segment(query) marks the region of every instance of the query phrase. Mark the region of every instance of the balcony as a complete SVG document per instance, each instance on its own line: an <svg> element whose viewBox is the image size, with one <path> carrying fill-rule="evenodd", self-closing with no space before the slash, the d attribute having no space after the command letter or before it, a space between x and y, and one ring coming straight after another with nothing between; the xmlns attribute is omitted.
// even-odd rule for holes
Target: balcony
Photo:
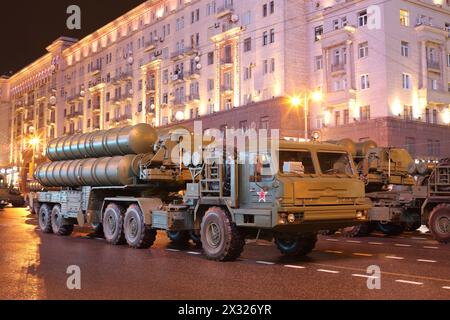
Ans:
<svg viewBox="0 0 450 320"><path fill-rule="evenodd" d="M128 82L133 80L133 72L131 71L127 71L129 72L123 72L112 78L111 83L115 85L118 85L124 82Z"/></svg>
<svg viewBox="0 0 450 320"><path fill-rule="evenodd" d="M47 126L55 126L56 124L56 119L54 118L50 118L52 119L48 119L46 123L47 123Z"/></svg>
<svg viewBox="0 0 450 320"><path fill-rule="evenodd" d="M189 73L189 79L192 80L196 80L200 79L200 70L196 70L198 69L194 70L191 70Z"/></svg>
<svg viewBox="0 0 450 320"><path fill-rule="evenodd" d="M187 98L188 103L199 103L200 101L200 97L199 93L195 93L188 95Z"/></svg>
<svg viewBox="0 0 450 320"><path fill-rule="evenodd" d="M144 52L149 52L156 49L157 45L158 42L156 41L149 41L145 43L145 47Z"/></svg>
<svg viewBox="0 0 450 320"><path fill-rule="evenodd" d="M101 112L101 105L99 104L94 104L92 107L93 112Z"/></svg>
<svg viewBox="0 0 450 320"><path fill-rule="evenodd" d="M83 112L81 111L74 111L67 114L66 118L69 119L73 119L78 118L83 116Z"/></svg>
<svg viewBox="0 0 450 320"><path fill-rule="evenodd" d="M222 7L218 8L218 9L216 13L216 18L219 19L225 17L225 16L233 14L234 10L233 4L229 3L227 4L226 4Z"/></svg>
<svg viewBox="0 0 450 320"><path fill-rule="evenodd" d="M177 84L181 83L185 81L184 77L184 73L180 72L181 73L177 73L172 76L172 82L173 84Z"/></svg>
<svg viewBox="0 0 450 320"><path fill-rule="evenodd" d="M233 94L233 90L234 91L232 86L228 85L224 86L222 86L221 89L222 94L226 95L230 95Z"/></svg>
<svg viewBox="0 0 450 320"><path fill-rule="evenodd" d="M440 61L434 60L427 60L427 66L429 71L440 73L441 71L441 65Z"/></svg>
<svg viewBox="0 0 450 320"><path fill-rule="evenodd" d="M184 54L190 56L194 55L198 55L199 51L198 47L194 45L190 47L186 47L184 50Z"/></svg>
<svg viewBox="0 0 450 320"><path fill-rule="evenodd" d="M128 115L127 114L123 115L117 116L112 119L112 122L116 124L127 124L131 122L132 120L132 115L128 114Z"/></svg>
<svg viewBox="0 0 450 320"><path fill-rule="evenodd" d="M146 93L148 94L152 94L156 93L156 85L152 84L154 85L147 85L146 88Z"/></svg>
<svg viewBox="0 0 450 320"><path fill-rule="evenodd" d="M102 69L100 66L95 66L97 67L92 68L90 72L91 74L92 75L96 75L100 73Z"/></svg>
<svg viewBox="0 0 450 320"><path fill-rule="evenodd" d="M133 99L134 95L129 93L122 95L120 101L131 101Z"/></svg>
<svg viewBox="0 0 450 320"><path fill-rule="evenodd" d="M175 98L173 101L173 107L177 108L180 107L184 107L186 103L186 99L184 98Z"/></svg>
<svg viewBox="0 0 450 320"><path fill-rule="evenodd" d="M227 68L232 67L234 63L232 58L230 57L226 57L221 60L221 64L222 68Z"/></svg>
<svg viewBox="0 0 450 320"><path fill-rule="evenodd" d="M175 62L176 61L183 59L185 56L185 50L183 49L179 49L181 50L178 50L172 53L171 58L171 60Z"/></svg>
<svg viewBox="0 0 450 320"><path fill-rule="evenodd" d="M247 29L243 26L239 26L238 24L229 22L231 23L227 23L217 24L217 25L213 27L208 29L208 38L210 38L212 42L216 42L214 43L225 41L229 39L231 39L237 36L242 32L246 30Z"/></svg>
<svg viewBox="0 0 450 320"><path fill-rule="evenodd" d="M346 64L342 63L336 63L331 65L331 73L334 74L341 73L345 73L346 71Z"/></svg>

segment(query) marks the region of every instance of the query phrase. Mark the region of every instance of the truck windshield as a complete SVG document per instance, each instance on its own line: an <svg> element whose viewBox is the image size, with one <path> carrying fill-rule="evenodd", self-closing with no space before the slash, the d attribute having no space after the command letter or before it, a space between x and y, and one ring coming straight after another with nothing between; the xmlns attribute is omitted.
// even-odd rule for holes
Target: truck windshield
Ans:
<svg viewBox="0 0 450 320"><path fill-rule="evenodd" d="M353 169L348 154L344 153L322 152L318 152L318 158L322 173L326 175L343 174L354 175Z"/></svg>
<svg viewBox="0 0 450 320"><path fill-rule="evenodd" d="M281 151L280 149L279 156L279 163L280 167L279 171L283 174L314 174L316 173L313 162L312 157L310 152L304 151Z"/></svg>

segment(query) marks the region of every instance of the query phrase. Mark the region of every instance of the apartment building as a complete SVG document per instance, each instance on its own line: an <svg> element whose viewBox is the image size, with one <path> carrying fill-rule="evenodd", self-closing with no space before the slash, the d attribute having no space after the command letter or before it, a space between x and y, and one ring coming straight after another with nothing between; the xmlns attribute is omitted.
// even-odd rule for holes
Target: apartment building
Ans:
<svg viewBox="0 0 450 320"><path fill-rule="evenodd" d="M407 147L414 156L425 158L436 158L450 155L449 141L450 67L450 1L437 0L431 1L404 0L390 1L325 1L314 1L308 12L308 43L311 44L309 70L311 86L322 86L325 99L323 107L313 111L312 127L322 131L325 139L336 139L349 137L358 140L372 139L383 145Z"/></svg>
<svg viewBox="0 0 450 320"><path fill-rule="evenodd" d="M9 164L10 137L11 120L10 122L12 108L11 108L9 96L9 84L8 77L0 77L0 114L8 121L4 121L0 127L0 168L6 168Z"/></svg>
<svg viewBox="0 0 450 320"><path fill-rule="evenodd" d="M449 134L450 113L449 45L450 5L444 1L394 0L251 0L150 0L81 40L60 38L47 48L48 53L9 79L10 102L13 108L10 161L14 164L27 162L31 154L43 155L46 140L58 136L144 122L152 124L156 127L184 126L191 127L194 120L202 119L204 128L280 129L282 137L303 138L304 126L303 106L292 106L290 98L318 90L323 92L323 101L309 103L309 130L321 130L324 139L352 138L356 140L374 139L381 145L407 146L417 157L436 157L450 154L445 138ZM40 140L39 146L29 143L37 135Z"/></svg>

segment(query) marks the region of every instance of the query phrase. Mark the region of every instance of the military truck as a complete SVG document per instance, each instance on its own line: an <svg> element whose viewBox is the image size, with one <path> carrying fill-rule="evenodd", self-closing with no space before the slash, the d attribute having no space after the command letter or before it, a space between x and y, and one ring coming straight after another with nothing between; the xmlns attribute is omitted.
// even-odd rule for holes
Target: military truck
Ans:
<svg viewBox="0 0 450 320"><path fill-rule="evenodd" d="M347 139L340 141L334 142L344 147L354 156L358 171L366 186L366 196L371 199L373 206L369 211L369 221L359 225L342 229L345 236L366 236L376 229L387 235L397 235L406 230L411 231L416 230L422 225L428 225L435 239L442 242L448 241L450 228L445 221L449 222L448 217L445 213L449 202L450 181L446 175L449 164L449 159L442 160L437 164L433 162L425 162L415 163L408 151L402 148L388 147L378 147L374 141L367 141L359 144ZM440 222L436 222L437 213L432 219L432 213L435 208L439 210Z"/></svg>
<svg viewBox="0 0 450 320"><path fill-rule="evenodd" d="M0 175L0 209L2 209L6 207L6 206L10 204L14 207L22 207L25 205L25 201L19 190L9 185L8 184L6 177L4 175Z"/></svg>
<svg viewBox="0 0 450 320"><path fill-rule="evenodd" d="M182 145L184 136L175 131L160 137L150 125L138 125L60 138L49 143L46 156L52 161L41 165L36 169L36 179L43 187L60 188L59 191L38 192L39 214L39 226L42 232L66 236L71 234L75 224L83 226L87 223L102 228L107 242L114 245L127 244L133 248L149 248L154 244L158 230L168 231L178 239L189 240L188 234L199 236L206 258L218 261L236 260L243 250L246 238L274 239L282 254L297 256L309 254L316 245L318 231L327 228L341 228L366 222L371 202L365 196L363 182L359 180L350 154L342 147L330 144L279 141L277 149L260 154L251 148L234 159L222 148L206 142L201 148L202 160L194 166L184 161L186 153Z"/></svg>

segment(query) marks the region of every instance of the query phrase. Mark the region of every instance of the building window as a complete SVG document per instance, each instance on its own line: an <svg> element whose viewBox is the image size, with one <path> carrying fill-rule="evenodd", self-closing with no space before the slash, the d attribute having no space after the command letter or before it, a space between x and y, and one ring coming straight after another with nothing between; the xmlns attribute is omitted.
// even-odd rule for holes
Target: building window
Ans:
<svg viewBox="0 0 450 320"><path fill-rule="evenodd" d="M340 24L338 19L334 19L336 20L333 20L333 30L338 30L340 28Z"/></svg>
<svg viewBox="0 0 450 320"><path fill-rule="evenodd" d="M314 32L314 38L316 42L320 40L322 35L323 35L323 26L321 25L322 26L315 27Z"/></svg>
<svg viewBox="0 0 450 320"><path fill-rule="evenodd" d="M368 56L369 54L369 49L368 42L364 42L364 43L359 44L359 58L364 58Z"/></svg>
<svg viewBox="0 0 450 320"><path fill-rule="evenodd" d="M342 17L341 20L341 25L342 27L346 27L348 24L348 22L347 17Z"/></svg>
<svg viewBox="0 0 450 320"><path fill-rule="evenodd" d="M341 123L341 113L340 111L336 111L335 114L335 125L336 127L340 125Z"/></svg>
<svg viewBox="0 0 450 320"><path fill-rule="evenodd" d="M244 41L244 52L248 52L252 50L252 39L250 38L246 38Z"/></svg>
<svg viewBox="0 0 450 320"><path fill-rule="evenodd" d="M350 121L349 115L349 111L347 108L345 111L344 109L343 120L343 124L345 125L349 124L349 119Z"/></svg>
<svg viewBox="0 0 450 320"><path fill-rule="evenodd" d="M208 65L210 65L214 64L214 52L209 52L208 55L208 60L207 58L208 62Z"/></svg>
<svg viewBox="0 0 450 320"><path fill-rule="evenodd" d="M431 86L432 90L437 91L438 89L438 80L434 79L432 79L431 82Z"/></svg>
<svg viewBox="0 0 450 320"><path fill-rule="evenodd" d="M275 58L271 58L270 61L270 73L274 73L275 71Z"/></svg>
<svg viewBox="0 0 450 320"><path fill-rule="evenodd" d="M405 41L402 41L401 44L401 53L403 57L409 57L410 53L409 43Z"/></svg>
<svg viewBox="0 0 450 320"><path fill-rule="evenodd" d="M401 9L403 10L400 10L400 23L403 27L404 26L408 27L410 23L409 15L409 11L405 10Z"/></svg>
<svg viewBox="0 0 450 320"><path fill-rule="evenodd" d="M414 137L406 137L405 143L407 151L408 151L414 158L416 153L415 146L416 142Z"/></svg>
<svg viewBox="0 0 450 320"><path fill-rule="evenodd" d="M433 124L438 124L438 117L437 110L435 109L433 109Z"/></svg>
<svg viewBox="0 0 450 320"><path fill-rule="evenodd" d="M404 120L410 121L413 120L413 108L414 107L405 105L404 108Z"/></svg>
<svg viewBox="0 0 450 320"><path fill-rule="evenodd" d="M269 70L268 65L268 60L264 60L263 63L263 75L269 74L268 73L268 68Z"/></svg>
<svg viewBox="0 0 450 320"><path fill-rule="evenodd" d="M402 85L403 89L405 89L410 90L411 88L411 75L404 73L402 75Z"/></svg>
<svg viewBox="0 0 450 320"><path fill-rule="evenodd" d="M207 81L208 87L207 85L208 91L213 91L214 89L214 85L215 87L214 83L214 79L208 79L208 83Z"/></svg>
<svg viewBox="0 0 450 320"><path fill-rule="evenodd" d="M371 116L370 111L370 106L362 106L364 107L360 107L360 120L362 121L366 121L370 120Z"/></svg>
<svg viewBox="0 0 450 320"><path fill-rule="evenodd" d="M271 45L273 43L275 43L275 29L271 29L270 32L270 41Z"/></svg>
<svg viewBox="0 0 450 320"><path fill-rule="evenodd" d="M263 130L268 130L269 128L269 117L262 117L260 120L260 128L258 129Z"/></svg>
<svg viewBox="0 0 450 320"><path fill-rule="evenodd" d="M364 10L358 13L358 25L359 27L363 27L363 26L367 25L368 21L368 15L367 10Z"/></svg>
<svg viewBox="0 0 450 320"><path fill-rule="evenodd" d="M364 74L363 76L362 74L360 78L361 82L361 90L369 89L370 87L369 76L368 74Z"/></svg>
<svg viewBox="0 0 450 320"><path fill-rule="evenodd" d="M450 54L448 54L447 59L447 64L449 68L450 66Z"/></svg>
<svg viewBox="0 0 450 320"><path fill-rule="evenodd" d="M431 109L427 108L425 110L425 119L427 124L431 123L431 117L430 110Z"/></svg>
<svg viewBox="0 0 450 320"><path fill-rule="evenodd" d="M252 78L252 68L250 67L245 67L244 70L244 80L248 80Z"/></svg>
<svg viewBox="0 0 450 320"><path fill-rule="evenodd" d="M266 30L263 34L263 38L262 36L263 42L263 46L269 45L268 44L269 38L268 33Z"/></svg>
<svg viewBox="0 0 450 320"><path fill-rule="evenodd" d="M316 56L315 59L315 67L317 71L323 69L323 57L322 55L320 56Z"/></svg>
<svg viewBox="0 0 450 320"><path fill-rule="evenodd" d="M269 5L265 4L263 6L263 14L262 12L263 17L267 17L268 13L268 6Z"/></svg>

